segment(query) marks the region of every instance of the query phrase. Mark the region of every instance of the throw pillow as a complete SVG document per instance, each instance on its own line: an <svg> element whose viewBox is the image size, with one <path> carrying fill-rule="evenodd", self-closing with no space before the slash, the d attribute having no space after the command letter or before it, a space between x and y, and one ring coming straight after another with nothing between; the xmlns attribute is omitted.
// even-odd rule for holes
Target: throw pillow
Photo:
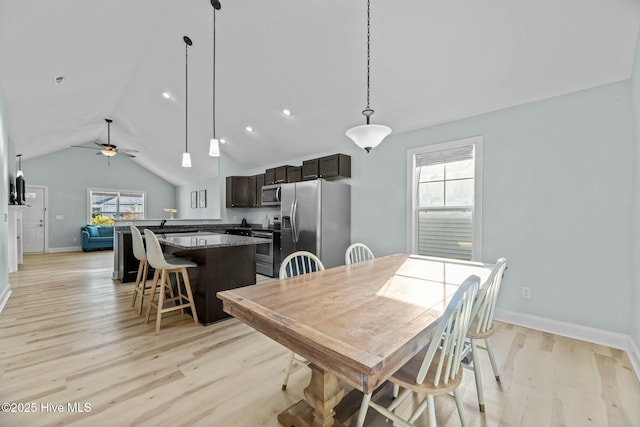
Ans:
<svg viewBox="0 0 640 427"><path fill-rule="evenodd" d="M87 225L86 227L90 237L99 237L99 231L97 227L92 225Z"/></svg>

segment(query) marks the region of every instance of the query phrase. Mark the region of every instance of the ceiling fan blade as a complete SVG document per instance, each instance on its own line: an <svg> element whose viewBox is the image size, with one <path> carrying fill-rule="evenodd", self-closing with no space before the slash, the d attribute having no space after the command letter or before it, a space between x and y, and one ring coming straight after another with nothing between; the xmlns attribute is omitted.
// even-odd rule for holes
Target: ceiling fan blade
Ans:
<svg viewBox="0 0 640 427"><path fill-rule="evenodd" d="M71 147L78 148L85 148L95 150L99 150L99 148L93 147L84 146L80 145L71 145Z"/></svg>
<svg viewBox="0 0 640 427"><path fill-rule="evenodd" d="M103 147L104 149L105 144L99 143L98 141L94 141L93 143L102 149Z"/></svg>
<svg viewBox="0 0 640 427"><path fill-rule="evenodd" d="M130 158L135 158L136 156L134 155L123 151L122 154L122 155L126 156Z"/></svg>
<svg viewBox="0 0 640 427"><path fill-rule="evenodd" d="M133 149L132 149L119 148L118 151L133 153L136 153L140 151Z"/></svg>

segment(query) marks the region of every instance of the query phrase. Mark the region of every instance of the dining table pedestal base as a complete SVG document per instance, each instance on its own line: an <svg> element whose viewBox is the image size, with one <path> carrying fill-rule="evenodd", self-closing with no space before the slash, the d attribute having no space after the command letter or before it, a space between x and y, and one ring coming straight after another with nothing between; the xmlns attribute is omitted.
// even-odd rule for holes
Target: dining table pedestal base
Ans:
<svg viewBox="0 0 640 427"><path fill-rule="evenodd" d="M284 427L349 427L357 416L362 402L363 393L356 389L352 389L347 392L334 374L327 372L313 364L310 364L311 372L310 384L304 390L305 399L301 400L278 415L278 421ZM373 393L372 399L377 400L383 395L391 396L392 386L388 382Z"/></svg>

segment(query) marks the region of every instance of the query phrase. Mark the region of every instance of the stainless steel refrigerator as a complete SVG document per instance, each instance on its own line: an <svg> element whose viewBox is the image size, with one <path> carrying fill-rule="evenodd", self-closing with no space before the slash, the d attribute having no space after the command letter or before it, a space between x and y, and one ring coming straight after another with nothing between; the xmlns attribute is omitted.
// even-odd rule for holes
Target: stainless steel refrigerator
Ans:
<svg viewBox="0 0 640 427"><path fill-rule="evenodd" d="M344 254L350 243L351 193L349 185L341 182L331 182L321 179L317 180L282 184L281 189L281 246L282 250L281 259L293 252L303 250L311 252L320 258L324 266L328 268L344 264Z"/></svg>

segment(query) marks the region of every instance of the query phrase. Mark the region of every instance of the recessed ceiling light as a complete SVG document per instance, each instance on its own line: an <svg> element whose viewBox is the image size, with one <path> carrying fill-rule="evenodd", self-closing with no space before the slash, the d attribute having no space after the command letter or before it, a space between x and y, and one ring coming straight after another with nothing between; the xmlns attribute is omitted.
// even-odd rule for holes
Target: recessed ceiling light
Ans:
<svg viewBox="0 0 640 427"><path fill-rule="evenodd" d="M286 108L285 107L282 111L282 113L286 116L291 116L291 114L292 114L290 110Z"/></svg>
<svg viewBox="0 0 640 427"><path fill-rule="evenodd" d="M247 132L252 133L254 132L254 130L252 126L246 126L245 129Z"/></svg>
<svg viewBox="0 0 640 427"><path fill-rule="evenodd" d="M166 99L171 99L171 95L170 93L165 91L165 92L162 93L162 96Z"/></svg>
<svg viewBox="0 0 640 427"><path fill-rule="evenodd" d="M63 84L65 79L65 77L63 76L56 76L54 79L55 84Z"/></svg>

